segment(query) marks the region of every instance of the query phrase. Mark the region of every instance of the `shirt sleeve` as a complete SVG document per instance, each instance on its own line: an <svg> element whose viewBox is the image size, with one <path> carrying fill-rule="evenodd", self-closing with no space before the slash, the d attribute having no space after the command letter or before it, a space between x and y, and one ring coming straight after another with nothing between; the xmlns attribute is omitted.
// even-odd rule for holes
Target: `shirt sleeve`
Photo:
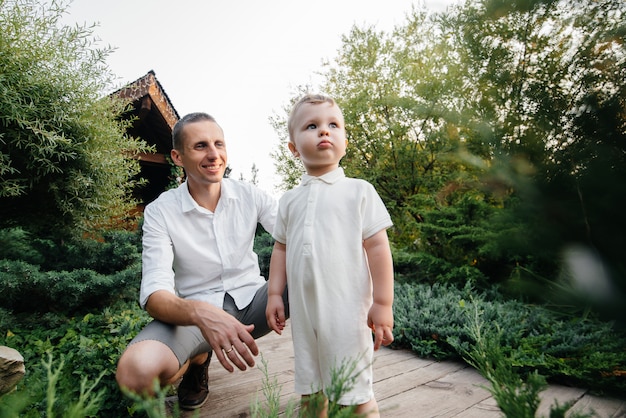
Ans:
<svg viewBox="0 0 626 418"><path fill-rule="evenodd" d="M149 205L145 208L144 215L142 246L142 278L141 282L139 303L144 310L150 295L158 290L166 290L172 293L176 293L175 289L174 272L172 267L174 257L172 241L168 232L165 217L159 209L153 205Z"/></svg>
<svg viewBox="0 0 626 418"><path fill-rule="evenodd" d="M289 193L286 193L280 200L278 206L278 212L276 218L276 223L274 229L272 233L272 237L277 241L283 244L286 244L286 221L287 207L288 205L286 196Z"/></svg>
<svg viewBox="0 0 626 418"><path fill-rule="evenodd" d="M362 227L363 235L362 237L364 240L371 237L380 231L388 228L393 225L391 218L382 200L371 183L365 182L365 189L364 198L362 202L363 214L363 223Z"/></svg>
<svg viewBox="0 0 626 418"><path fill-rule="evenodd" d="M273 234L278 208L278 203L276 199L260 189L255 188L256 192L256 202L258 210L258 221L269 234Z"/></svg>

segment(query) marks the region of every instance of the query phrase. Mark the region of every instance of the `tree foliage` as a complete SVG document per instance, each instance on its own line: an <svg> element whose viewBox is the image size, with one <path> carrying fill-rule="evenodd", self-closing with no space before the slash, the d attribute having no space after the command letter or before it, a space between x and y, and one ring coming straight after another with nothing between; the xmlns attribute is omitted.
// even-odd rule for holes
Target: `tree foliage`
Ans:
<svg viewBox="0 0 626 418"><path fill-rule="evenodd" d="M36 0L1 0L0 8L0 227L18 227L41 233L61 235L108 222L111 218L124 218L133 206L126 196L133 185L132 176L138 172L138 164L131 156L145 148L143 144L125 134L127 123L120 118L126 107L126 103L105 95L113 84L113 76L104 62L112 48L97 48L92 33L93 27L83 26L70 27L60 24L66 5L61 1L43 2Z"/></svg>
<svg viewBox="0 0 626 418"><path fill-rule="evenodd" d="M344 111L349 139L348 153L342 162L347 174L372 181L390 210L394 221L392 239L397 248L429 255L447 265L478 269L493 281L522 276L522 271L553 280L559 275L562 250L572 243L585 245L623 279L626 275L621 255L626 248L624 219L619 213L621 196L626 195L625 133L626 95L625 3L616 0L542 1L469 0L440 14L429 14L423 9L412 8L404 23L387 33L371 27L355 27L345 36L337 57L327 65L323 90L336 98ZM445 272L439 271L425 279L435 280Z"/></svg>
<svg viewBox="0 0 626 418"><path fill-rule="evenodd" d="M488 122L493 136L492 180L511 190L508 211L500 215L504 221L493 224L506 230L498 242L501 251L516 251L523 266L534 274L554 278L561 268L562 253L572 246L584 246L605 268L609 279L626 291L626 268L622 255L626 246L626 224L618 206L626 191L626 67L625 23L626 7L622 1L601 1L533 1L511 5L500 1L469 3L446 22L451 27L457 27L455 42L465 54L461 61L469 64L464 74L472 74L474 93L468 107L481 110L475 124ZM592 277L596 284L602 283L603 277Z"/></svg>

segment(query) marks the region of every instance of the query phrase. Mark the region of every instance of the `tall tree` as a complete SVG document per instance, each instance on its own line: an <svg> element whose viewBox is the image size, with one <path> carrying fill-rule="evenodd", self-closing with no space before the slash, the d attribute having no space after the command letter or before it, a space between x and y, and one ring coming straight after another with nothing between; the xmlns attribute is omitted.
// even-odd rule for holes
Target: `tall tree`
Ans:
<svg viewBox="0 0 626 418"><path fill-rule="evenodd" d="M626 195L625 156L625 3L615 0L534 0L510 2L499 0L469 0L440 14L428 15L424 10L412 9L405 22L390 33L356 27L345 37L337 58L328 64L323 88L339 101L346 115L350 145L342 163L349 174L369 179L378 188L394 219L394 244L444 259L456 266L470 264L495 279L526 271L553 280L559 275L562 250L570 244L584 244L624 276L624 221L619 212L621 196Z"/></svg>
<svg viewBox="0 0 626 418"><path fill-rule="evenodd" d="M553 280L561 271L578 281L579 274L561 263L573 248L582 248L594 258L611 281L626 292L626 267L623 256L626 246L626 222L621 214L620 204L626 194L626 22L626 5L620 1L547 1L507 2L493 0L481 2L468 2L448 23L459 28L454 39L467 66L465 73L472 75L475 101L469 104L480 123L487 120L492 132L494 156L492 173L512 190L507 218L507 235L501 234L500 250L517 252L522 270ZM603 277L595 277L597 285Z"/></svg>
<svg viewBox="0 0 626 418"><path fill-rule="evenodd" d="M106 96L106 90L111 91L114 77L104 62L111 48L97 48L92 33L93 27L81 26L70 27L61 24L61 18L67 6L66 2L30 0L1 0L0 5L0 227L20 226L28 230L55 235L72 233L104 223L110 219L126 217L133 205L127 197L133 184L132 177L139 171L138 163L131 157L146 146L125 134L126 124L120 117L125 108L125 103Z"/></svg>

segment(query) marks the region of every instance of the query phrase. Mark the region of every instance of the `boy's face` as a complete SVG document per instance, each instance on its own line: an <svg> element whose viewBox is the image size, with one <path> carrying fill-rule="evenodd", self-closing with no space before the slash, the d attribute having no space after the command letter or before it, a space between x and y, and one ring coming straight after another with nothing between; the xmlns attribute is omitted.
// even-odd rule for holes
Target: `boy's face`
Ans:
<svg viewBox="0 0 626 418"><path fill-rule="evenodd" d="M306 103L302 104L293 117L293 131L291 141L288 145L294 156L300 158L309 175L320 176L337 168L341 159L346 153L347 142L343 116L338 106L325 102L317 104Z"/></svg>
<svg viewBox="0 0 626 418"><path fill-rule="evenodd" d="M204 184L217 183L221 181L227 166L227 157L226 146L222 129L217 123L210 121L204 120L190 123L184 127L182 132L183 142L181 150L172 150L171 155L175 164L184 168L188 181L198 184Z"/></svg>

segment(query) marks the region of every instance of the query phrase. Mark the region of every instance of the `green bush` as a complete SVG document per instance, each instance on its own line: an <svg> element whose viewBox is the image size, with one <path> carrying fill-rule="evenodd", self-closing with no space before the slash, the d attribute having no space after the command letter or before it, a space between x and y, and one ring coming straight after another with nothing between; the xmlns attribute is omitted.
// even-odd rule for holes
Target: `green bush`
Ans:
<svg viewBox="0 0 626 418"><path fill-rule="evenodd" d="M528 373L536 370L550 380L566 384L590 388L600 392L619 394L626 393L626 379L623 372L626 368L626 331L615 327L613 323L589 318L567 317L540 306L525 304L519 301L505 300L494 291L478 293L468 286L460 289L445 285L416 285L398 282L395 293L394 312L395 316L394 347L409 348L422 357L433 357L439 359L462 358L460 350L468 351L474 342L467 330L467 310L471 304L478 304L483 321L504 330L501 340L504 353L514 360L514 367L521 373Z"/></svg>
<svg viewBox="0 0 626 418"><path fill-rule="evenodd" d="M117 361L129 342L150 319L135 301L115 304L108 308L81 316L71 317L60 314L47 313L37 317L27 314L10 316L13 325L7 324L7 311L0 312L0 345L6 345L17 349L24 357L27 373L24 379L18 384L17 392L22 394L23 402L28 404L23 416L44 416L45 406L45 390L40 383L46 380L46 368L41 365L50 353L56 358L64 360L64 366L58 379L58 391L63 394L64 399L73 400L80 398L80 387L77 383L85 376L91 383L101 376L97 391L102 391L103 401L98 416L126 416L131 403L121 393L114 378Z"/></svg>
<svg viewBox="0 0 626 418"><path fill-rule="evenodd" d="M15 260L21 260L28 263L40 265L46 260L38 247L40 247L41 241L32 237L30 233L19 227L0 229L0 259Z"/></svg>
<svg viewBox="0 0 626 418"><path fill-rule="evenodd" d="M0 227L20 227L42 235L52 233L59 237L80 236L83 232L129 218L136 204L132 199L132 192L140 166L134 155L150 149L143 141L126 133L131 121L121 117L127 110L127 100L107 95L116 84L116 77L106 65L106 58L114 50L110 47L98 48L93 25L63 25L63 17L69 6L69 1L14 0L0 2L0 120L2 139L0 143Z"/></svg>
<svg viewBox="0 0 626 418"><path fill-rule="evenodd" d="M3 296L3 305L0 311L0 344L16 348L24 355L29 371L19 387L15 402L26 402L31 416L39 416L46 407L37 382L45 380L45 369L38 365L51 353L66 364L58 380L59 392L79 400L78 377L87 376L92 382L102 375L97 391L105 389L101 416L122 416L127 414L132 400L123 397L114 380L114 372L118 358L130 340L150 319L136 302L140 278L139 249L140 235L118 232L105 235L103 240L88 239L57 246L46 240L27 240L19 230L0 231L0 240L9 236L10 250L3 248L3 256L12 255L0 261L0 292ZM480 309L482 321L502 330L501 353L511 360L512 370L524 377L537 372L551 380L617 395L626 392L626 332L589 315L583 318L556 313L546 308L503 298L496 289L476 291L471 280L461 289L449 283L411 283L411 266L421 260L420 255L405 254L395 260L400 267L395 292L395 348L409 348L421 356L441 359L460 358L476 344L467 327L467 313L470 308ZM255 240L255 249L258 253L263 273L267 274L273 241L268 233L260 233ZM45 266L57 268L46 270L31 261L45 259ZM107 261L120 270L108 274ZM21 253L31 263L17 259Z"/></svg>
<svg viewBox="0 0 626 418"><path fill-rule="evenodd" d="M92 270L82 269L70 271L56 271L40 272L38 266L19 261L0 260L0 291L3 295L3 307L18 312L59 312L72 313L86 309L103 308L121 297L130 298L136 297L140 280L141 265L136 263L121 271L110 275L105 275L97 273Z"/></svg>
<svg viewBox="0 0 626 418"><path fill-rule="evenodd" d="M274 244L274 240L271 235L267 232L263 230L257 233L254 240L254 250L258 257L259 264L261 275L267 279L269 276L269 267Z"/></svg>
<svg viewBox="0 0 626 418"><path fill-rule="evenodd" d="M465 283L470 282L477 286L484 287L488 285L488 277L484 275L481 271L470 263L457 265L428 253L424 252L411 252L404 250L393 250L394 272L399 282L405 282L426 284L445 283L457 286L461 286Z"/></svg>
<svg viewBox="0 0 626 418"><path fill-rule="evenodd" d="M19 260L40 266L40 270L70 271L76 269L89 269L102 274L110 274L124 269L140 260L141 254L141 234L136 231L104 231L99 238L90 238L72 239L58 244L50 239L36 237L21 228L0 229L0 259Z"/></svg>
<svg viewBox="0 0 626 418"><path fill-rule="evenodd" d="M503 341L504 331L498 325L484 322L479 306L474 304L473 309L466 310L467 323L465 327L472 341L471 348L467 351L458 347L465 360L478 370L485 379L489 381L491 387L487 389L491 392L499 407L506 417L517 418L535 418L541 401L539 393L548 387L544 377L535 370L526 374L515 371L516 360L506 355L508 351ZM560 406L558 402L550 408L550 418L566 417L566 412L570 418L588 418L589 414L575 413L568 413L573 403L573 399Z"/></svg>
<svg viewBox="0 0 626 418"><path fill-rule="evenodd" d="M139 232L117 231L104 232L100 240L92 239L73 240L57 246L52 240L32 239L29 234L18 228L13 229L0 229L0 241L4 244L0 253L0 292L3 296L3 308L18 312L43 312L47 311L71 313L84 309L95 309L107 306L119 298L136 298L140 281L140 236Z"/></svg>
<svg viewBox="0 0 626 418"><path fill-rule="evenodd" d="M104 231L98 239L92 238L74 240L58 246L49 246L46 251L42 250L46 258L46 263L41 267L47 270L68 271L75 269L90 269L102 274L110 274L120 271L141 260L141 236L138 231Z"/></svg>

